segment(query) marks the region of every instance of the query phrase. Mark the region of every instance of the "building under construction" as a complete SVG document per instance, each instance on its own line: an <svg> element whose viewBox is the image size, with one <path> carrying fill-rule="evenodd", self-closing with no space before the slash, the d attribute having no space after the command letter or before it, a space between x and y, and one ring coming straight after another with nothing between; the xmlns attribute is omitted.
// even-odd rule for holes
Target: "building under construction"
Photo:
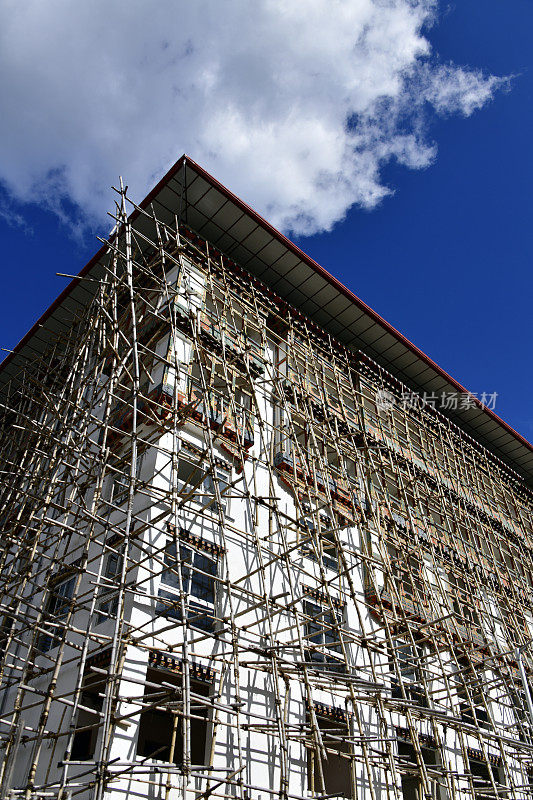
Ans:
<svg viewBox="0 0 533 800"><path fill-rule="evenodd" d="M519 800L533 797L533 598L533 448L353 294L187 157L183 157L139 206L118 186L114 227L101 249L1 365L0 799L301 800L342 797L360 800ZM443 408L431 399L454 394L457 401Z"/></svg>

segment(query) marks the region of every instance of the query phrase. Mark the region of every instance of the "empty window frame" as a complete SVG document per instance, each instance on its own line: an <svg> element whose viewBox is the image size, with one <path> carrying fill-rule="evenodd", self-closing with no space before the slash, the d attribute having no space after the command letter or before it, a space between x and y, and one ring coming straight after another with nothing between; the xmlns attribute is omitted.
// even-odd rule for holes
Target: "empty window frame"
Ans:
<svg viewBox="0 0 533 800"><path fill-rule="evenodd" d="M182 609L179 595L180 585L184 593L184 601L186 618L191 626L211 633L215 626L216 578L218 567L218 559L182 542L172 540L167 545L165 552L165 568L162 573L156 614L182 621Z"/></svg>
<svg viewBox="0 0 533 800"><path fill-rule="evenodd" d="M228 491L230 480L230 476L229 471L216 465L215 470L216 475L215 479L211 474L207 474L204 480L203 485L205 493L203 500L204 506L216 513L221 512L222 514L229 515L229 502ZM220 499L220 504L217 499L217 488Z"/></svg>
<svg viewBox="0 0 533 800"><path fill-rule="evenodd" d="M390 467L386 466L384 469L384 475L382 479L382 484L388 501L393 509L398 509L402 507L401 499L401 495L398 475Z"/></svg>
<svg viewBox="0 0 533 800"><path fill-rule="evenodd" d="M224 514L229 514L229 504L228 489L230 481L230 471L217 463L215 470L216 474L215 478L207 472L204 466L186 458L180 457L178 461L177 478L181 497L198 502L206 508L216 513L220 511ZM220 504L217 499L217 488L220 495Z"/></svg>
<svg viewBox="0 0 533 800"><path fill-rule="evenodd" d="M67 500L67 491L65 486L62 486L56 493L51 501L48 510L48 517L53 520L56 520L64 514L66 510Z"/></svg>
<svg viewBox="0 0 533 800"><path fill-rule="evenodd" d="M201 272L182 256L182 262L181 271L178 278L176 286L176 293L174 302L177 309L181 310L189 317L191 313L196 314L201 307L205 292L205 278Z"/></svg>
<svg viewBox="0 0 533 800"><path fill-rule="evenodd" d="M391 409L394 422L395 437L400 446L408 450L409 446L409 442L407 430L407 420L405 414L395 406Z"/></svg>
<svg viewBox="0 0 533 800"><path fill-rule="evenodd" d="M379 426L379 417L376 404L372 398L372 400L365 396L363 396L363 411L365 422L376 428L380 427Z"/></svg>
<svg viewBox="0 0 533 800"><path fill-rule="evenodd" d="M314 513L302 518L301 523L307 529L303 536L303 542L302 551L304 555L314 560L320 559L324 567L337 571L339 570L339 555L336 538L334 533L331 529L332 521L330 517L315 511ZM315 522L318 518L319 523L318 530Z"/></svg>
<svg viewBox="0 0 533 800"><path fill-rule="evenodd" d="M423 781L414 748L410 743L398 742L398 764L401 776L401 785L403 800L426 800L427 796L423 789ZM440 783L435 773L440 761L439 751L429 748L420 748L425 768L432 800L444 800L446 794L443 777Z"/></svg>
<svg viewBox="0 0 533 800"><path fill-rule="evenodd" d="M410 556L406 558L403 549L391 542L387 542L387 550L390 567L390 572L386 577L387 589L404 608L404 612L408 615L416 612L419 603L425 603L427 590L422 569L422 561L416 556Z"/></svg>
<svg viewBox="0 0 533 800"><path fill-rule="evenodd" d="M478 630L482 629L480 617L478 611L479 600L461 575L455 570L448 570L447 574L451 604L456 616L458 625L465 625L473 629Z"/></svg>
<svg viewBox="0 0 533 800"><path fill-rule="evenodd" d="M489 766L486 762L469 756L468 762L474 788L476 800L492 800L499 794L494 792L491 775L497 787L504 785L503 776L503 770L493 765Z"/></svg>
<svg viewBox="0 0 533 800"><path fill-rule="evenodd" d="M90 760L94 757L101 718L101 713L103 705L103 696L105 692L105 676L92 671L89 666L85 671L80 699L80 705L77 715L71 755L71 760L76 761Z"/></svg>
<svg viewBox="0 0 533 800"><path fill-rule="evenodd" d="M423 428L421 426L419 421L409 418L407 422L411 449L414 455L421 459L425 456L424 455Z"/></svg>
<svg viewBox="0 0 533 800"><path fill-rule="evenodd" d="M239 438L242 434L242 441L245 447L251 446L254 440L254 416L252 412L252 398L249 392L237 387L234 393L236 406L237 424L238 428L236 433Z"/></svg>
<svg viewBox="0 0 533 800"><path fill-rule="evenodd" d="M330 531L327 531L322 533L318 536L317 543L320 553L320 558L324 566L332 570L339 571L339 554L336 539L334 533ZM312 555L314 556L314 551L312 551Z"/></svg>
<svg viewBox="0 0 533 800"><path fill-rule="evenodd" d="M0 652L4 652L6 650L10 636L12 635L15 619L9 614L4 614L0 619Z"/></svg>
<svg viewBox="0 0 533 800"><path fill-rule="evenodd" d="M140 716L137 746L137 755L147 759L179 765L183 763L183 751L184 727L189 725L190 759L192 766L206 766L208 762L208 749L210 741L210 722L207 702L202 702L202 697L210 698L211 690L210 684L197 681L190 681L191 698L190 702L189 719L183 716L181 701L183 697L181 686L182 680L180 675L160 670L148 669L144 697L145 709Z"/></svg>
<svg viewBox="0 0 533 800"><path fill-rule="evenodd" d="M178 460L177 473L178 490L183 499L189 495L196 495L201 492L201 488L205 477L205 470L202 464L194 462L194 455L189 458L180 456Z"/></svg>
<svg viewBox="0 0 533 800"><path fill-rule="evenodd" d="M468 724L478 726L483 729L487 729L491 727L490 717L481 688L468 687L468 692L466 688L459 688L458 693L460 712L461 719Z"/></svg>
<svg viewBox="0 0 533 800"><path fill-rule="evenodd" d="M352 747L348 723L341 720L336 720L321 716L317 714L317 720L323 744L327 754L327 759L322 758L318 752L314 742L309 740L307 746L307 766L308 788L311 793L326 797L334 795L349 798L356 797L353 788L351 762ZM311 729L309 715L307 715L307 730Z"/></svg>

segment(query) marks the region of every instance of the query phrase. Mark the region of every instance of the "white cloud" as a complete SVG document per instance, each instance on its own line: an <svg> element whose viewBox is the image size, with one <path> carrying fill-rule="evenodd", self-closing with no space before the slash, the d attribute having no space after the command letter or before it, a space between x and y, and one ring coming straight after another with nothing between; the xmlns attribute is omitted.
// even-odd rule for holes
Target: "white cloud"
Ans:
<svg viewBox="0 0 533 800"><path fill-rule="evenodd" d="M492 76L485 77L480 70L468 70L449 64L440 66L432 70L425 65L425 76L424 95L427 101L432 104L438 113L459 113L467 117L480 108L490 99L496 89L508 84L508 79L503 79Z"/></svg>
<svg viewBox="0 0 533 800"><path fill-rule="evenodd" d="M439 114L459 113L467 116L487 102L502 81L473 69L441 64L431 52L427 31L437 11L434 0L189 0L92 0L81 4L65 0L5 0L0 6L0 105L4 119L0 134L0 180L15 201L44 203L76 225L83 216L101 222L110 203L109 187L121 173L139 200L183 151L190 155L282 229L302 234L329 229L354 204L370 209L391 191L381 180L381 169L391 158L415 170L430 165L436 151L425 130L429 107Z"/></svg>

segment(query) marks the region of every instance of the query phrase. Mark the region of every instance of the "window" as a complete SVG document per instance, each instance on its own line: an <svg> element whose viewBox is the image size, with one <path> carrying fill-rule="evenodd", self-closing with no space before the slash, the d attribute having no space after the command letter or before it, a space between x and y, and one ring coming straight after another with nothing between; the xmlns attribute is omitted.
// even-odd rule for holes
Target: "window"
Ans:
<svg viewBox="0 0 533 800"><path fill-rule="evenodd" d="M425 800L426 796L423 789L423 785L414 748L411 744L404 742L398 742L398 760L400 769L403 800ZM440 800L445 797L445 789L439 783L435 775L427 774L436 770L432 769L438 766L438 754L436 750L421 747L421 752L427 775L431 793L431 797L435 800Z"/></svg>
<svg viewBox="0 0 533 800"><path fill-rule="evenodd" d="M335 720L317 715L317 720L323 744L327 753L327 760L320 757L312 743L308 742L308 756L307 760L308 788L312 793L327 796L335 795L350 798L355 796L352 790L351 769L351 756L352 749L348 739L349 733L348 724L341 720ZM310 729L310 720L307 716L307 728Z"/></svg>
<svg viewBox="0 0 533 800"><path fill-rule="evenodd" d="M496 785L503 785L501 770L494 766L489 767L486 762L469 756L469 765L475 792L475 797L481 800L492 800L495 796L491 778L491 774Z"/></svg>
<svg viewBox="0 0 533 800"><path fill-rule="evenodd" d="M400 508L401 505L400 500L400 492L398 480L398 476L390 469L386 467L384 471L383 485L385 490L388 501L392 508L396 510Z"/></svg>
<svg viewBox="0 0 533 800"><path fill-rule="evenodd" d="M245 448L252 445L254 441L254 417L251 410L252 406L252 400L251 395L238 387L235 391L235 400L237 408L237 419L240 429L237 434L242 435L242 442ZM252 365L249 366L252 370ZM264 371L263 367L260 368Z"/></svg>
<svg viewBox="0 0 533 800"><path fill-rule="evenodd" d="M418 657L417 648L413 645L406 643L398 643L397 650L396 648L400 673L403 679L414 681L417 679L418 669Z"/></svg>
<svg viewBox="0 0 533 800"><path fill-rule="evenodd" d="M48 513L49 518L53 520L57 520L61 515L65 513L66 501L66 490L63 486L59 491L54 497L49 506Z"/></svg>
<svg viewBox="0 0 533 800"><path fill-rule="evenodd" d="M375 427L379 426L378 425L378 414L376 405L374 401L363 395L363 408L364 416L365 420Z"/></svg>
<svg viewBox="0 0 533 800"><path fill-rule="evenodd" d="M205 475L205 471L201 465L183 457L180 457L178 461L177 473L178 485L181 495L184 497L191 493L195 493L202 484Z"/></svg>
<svg viewBox="0 0 533 800"><path fill-rule="evenodd" d="M465 580L453 570L449 570L447 574L452 606L457 618L457 624L472 626L478 630L481 626L479 618L475 605L476 600Z"/></svg>
<svg viewBox="0 0 533 800"><path fill-rule="evenodd" d="M175 305L177 309L182 309L189 316L191 311L197 312L201 305L204 294L204 279L202 273L195 268L191 263L183 259L182 264L182 270L178 279L177 288L175 299Z"/></svg>
<svg viewBox="0 0 533 800"><path fill-rule="evenodd" d="M180 457L177 470L178 484L181 496L190 500L194 499L202 505L215 512L219 512L219 505L216 499L216 493L215 480L211 474L206 472L205 466ZM221 496L220 510L224 514L228 513L229 501L227 495L230 479L229 471L218 465L215 467L216 473L216 483Z"/></svg>
<svg viewBox="0 0 533 800"><path fill-rule="evenodd" d="M84 675L80 700L81 707L77 713L76 726L76 731L74 736L71 754L71 760L80 761L92 759L96 749L96 743L103 704L103 695L105 691L105 678L88 668Z"/></svg>
<svg viewBox="0 0 533 800"><path fill-rule="evenodd" d="M112 478L109 496L109 501L115 505L120 505L127 500L129 492L130 475L120 472L113 474Z"/></svg>
<svg viewBox="0 0 533 800"><path fill-rule="evenodd" d="M123 504L128 499L131 476L131 468L126 458L112 464L113 469L109 478L109 486L107 500L114 505L118 506ZM144 453L137 455L136 464L136 473L135 480L139 481L143 465L144 457Z"/></svg>
<svg viewBox="0 0 533 800"><path fill-rule="evenodd" d="M98 624L116 615L118 606L118 593L117 584L121 575L123 558L122 551L115 551L107 554L104 558L104 568L102 572L102 577L100 593L101 598L98 602L98 611L97 624Z"/></svg>
<svg viewBox="0 0 533 800"><path fill-rule="evenodd" d="M423 443L420 423L409 418L408 423L408 427L411 449L416 457L423 458L424 454L423 449Z"/></svg>
<svg viewBox="0 0 533 800"><path fill-rule="evenodd" d="M490 728L490 717L483 699L483 694L480 688L469 687L470 700L466 688L462 688L458 690L458 696L460 700L460 714L463 721L471 725L476 725L484 729Z"/></svg>
<svg viewBox="0 0 533 800"><path fill-rule="evenodd" d="M303 518L302 523L307 529L313 540L314 541L306 541L302 549L305 555L316 561L317 559L316 549L318 548L320 560L325 567L337 571L339 570L339 555L334 532L326 529L331 527L331 518L320 515L321 530L318 533L314 521L309 518ZM307 540L307 534L304 535Z"/></svg>
<svg viewBox="0 0 533 800"><path fill-rule="evenodd" d="M57 624L67 617L71 600L73 595L76 577L72 574L70 577L58 580L49 588L48 597L46 601L44 616L43 627L47 627L47 622L54 622L54 627L50 626L51 634L42 634L39 638L39 642L38 646L41 651L46 652L59 644L61 633L61 626Z"/></svg>
<svg viewBox="0 0 533 800"><path fill-rule="evenodd" d="M164 588L160 588L156 614L182 620L181 602L178 594L180 587L180 574L185 598L186 617L192 626L207 631L212 631L215 625L214 612L216 589L217 560L213 557L181 542L177 545L175 541L171 541L167 546L165 553L165 568L161 577L161 582Z"/></svg>
<svg viewBox="0 0 533 800"><path fill-rule="evenodd" d="M0 652L5 652L9 638L13 630L14 624L14 618L8 614L7 614L0 618Z"/></svg>
<svg viewBox="0 0 533 800"><path fill-rule="evenodd" d="M405 414L394 406L392 412L397 439L402 448L408 449L409 445L409 442L407 434Z"/></svg>
<svg viewBox="0 0 533 800"><path fill-rule="evenodd" d="M209 717L206 703L202 702L201 697L209 697L211 685L197 681L190 681L191 699L190 720L185 719L175 711L179 707L182 695L181 686L181 676L153 669L147 669L147 683L144 694L144 703L152 706L141 713L140 718L137 747L137 755L150 759L178 764L182 764L184 725L190 725L189 734L191 761L193 766L205 766L207 762L207 747L209 728Z"/></svg>
<svg viewBox="0 0 533 800"><path fill-rule="evenodd" d="M216 482L221 499L220 505L216 500L216 492L215 481L210 474L206 475L204 483L205 496L202 503L215 512L221 511L222 514L229 514L229 500L227 493L229 486L229 474L226 470L216 467Z"/></svg>
<svg viewBox="0 0 533 800"><path fill-rule="evenodd" d="M407 614L420 613L420 604L425 602L426 587L422 570L422 560L417 556L406 557L403 549L387 541L387 551L390 563L391 574L387 579L388 591L396 598L395 589L398 596L398 601Z"/></svg>
<svg viewBox="0 0 533 800"><path fill-rule="evenodd" d="M320 549L321 559L324 566L330 569L337 571L339 570L339 556L335 536L333 532L325 532L319 537L318 542Z"/></svg>
<svg viewBox="0 0 533 800"><path fill-rule="evenodd" d="M339 629L343 623L343 610L333 610L311 602L307 601L304 604L304 613L306 617L305 628L305 638L312 647L307 653L307 658L314 666L320 664L328 671L342 672L346 670L342 654Z"/></svg>
<svg viewBox="0 0 533 800"><path fill-rule="evenodd" d="M399 677L394 667L394 655L391 650L390 662L391 670L394 674L391 681L392 695L395 698L405 698L414 701L418 706L428 707L428 701L422 679L424 649L422 645L398 640L394 645Z"/></svg>

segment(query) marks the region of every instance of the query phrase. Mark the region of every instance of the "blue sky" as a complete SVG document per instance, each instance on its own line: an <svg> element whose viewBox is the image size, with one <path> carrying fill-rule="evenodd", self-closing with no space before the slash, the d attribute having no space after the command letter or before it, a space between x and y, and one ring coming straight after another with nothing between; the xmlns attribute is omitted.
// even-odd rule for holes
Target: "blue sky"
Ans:
<svg viewBox="0 0 533 800"><path fill-rule="evenodd" d="M424 166L425 150L380 163L380 180L370 188L388 187L393 192L378 202L361 188L360 163L351 166L357 173L342 198L323 195L308 227L314 235L301 236L302 226L290 221L287 210L313 204L306 174L329 145L320 145L321 130L316 134L317 148L294 168L293 186L300 180L298 198L287 197L275 178L251 168L236 170L231 159L204 159L199 137L188 141L185 135L150 141L151 161L140 169L135 157L117 143L102 172L90 166L100 162L98 137L109 135L100 125L106 118L101 108L93 139L83 138L83 114L88 114L87 130L91 128L91 85L79 102L69 99L82 130L70 132L68 118L58 113L53 126L43 125L42 139L20 137L12 127L10 164L1 169L0 231L3 248L0 345L11 349L68 282L54 273L77 273L99 246L94 236L107 230L102 208L111 207L114 197L107 187L121 171L128 183L129 167L136 178L133 182L139 200L155 179L184 150L265 215L292 232L296 242L472 392L498 392L496 412L529 439L533 440L531 359L532 231L532 51L533 7L529 0L463 2L441 7L437 21L426 34L441 65L451 62L495 76L513 76L509 89L500 88L467 119L450 107L416 120L423 126L426 145L438 149ZM273 160L279 147L281 160L293 167L296 159L289 149L290 134L283 127L262 155ZM55 148L80 175L95 173L96 186L64 178L68 168L55 170L50 156ZM47 178L31 203L30 186L41 166ZM234 82L232 101L255 89ZM250 148L250 157L265 144L256 137ZM309 132L313 127L308 106L302 112ZM300 96L313 91L303 82L295 90ZM257 92L266 85L257 64ZM48 101L53 87L61 95L62 83L48 84ZM10 97L13 118L19 113L16 98ZM46 136L49 152L38 152ZM75 155L66 137L77 140ZM317 92L331 93L331 88L317 85ZM18 170L8 168L20 157ZM55 187L62 201L54 202ZM33 173L23 171L31 161ZM268 118L267 107L257 110ZM205 152L215 151L212 140Z"/></svg>
<svg viewBox="0 0 533 800"><path fill-rule="evenodd" d="M452 118L438 121L432 130L440 148L435 163L423 172L399 168L388 169L386 182L395 187L396 194L370 213L352 210L345 221L330 234L303 239L298 243L470 391L498 391L496 413L533 442L532 322L533 270L533 162L531 144L533 132L533 4L523 1L508 3L467 1L453 5L432 32L433 45L456 62L481 64L494 74L515 74L510 91L495 97L491 104L467 120Z"/></svg>

